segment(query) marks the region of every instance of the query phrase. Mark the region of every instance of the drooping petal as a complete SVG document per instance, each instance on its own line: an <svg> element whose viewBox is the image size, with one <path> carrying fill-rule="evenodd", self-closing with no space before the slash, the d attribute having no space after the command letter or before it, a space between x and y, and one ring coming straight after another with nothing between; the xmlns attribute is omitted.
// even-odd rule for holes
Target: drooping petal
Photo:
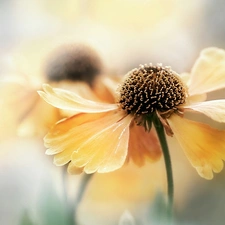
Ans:
<svg viewBox="0 0 225 225"><path fill-rule="evenodd" d="M209 101L201 102L196 104L188 105L190 106L185 106L182 108L191 109L197 111L204 114L209 117L216 121L225 123L225 100L211 100L213 101Z"/></svg>
<svg viewBox="0 0 225 225"><path fill-rule="evenodd" d="M193 67L191 73L190 81L188 85L189 87L189 92L190 96L209 92L220 89L225 87L225 52L224 50L212 47L213 48L208 48L203 50L200 55Z"/></svg>
<svg viewBox="0 0 225 225"><path fill-rule="evenodd" d="M78 167L84 167L84 171L87 173L93 173L95 172L104 173L113 171L122 167L126 159L128 150L129 132L129 127L132 117L128 116L119 121L115 122L109 126L105 127L101 127L101 129L80 146L77 150L73 152L72 159L72 163Z"/></svg>
<svg viewBox="0 0 225 225"><path fill-rule="evenodd" d="M175 136L183 149L186 155L193 167L195 167L200 176L206 179L213 179L213 171L217 173L221 171L223 167L223 160L225 160L225 131L218 130L209 126L208 125L192 121L182 118L175 114L168 119L168 121L173 131Z"/></svg>
<svg viewBox="0 0 225 225"><path fill-rule="evenodd" d="M71 161L71 165L68 167L68 171L71 172L77 171L76 167L80 168L84 167L84 171L87 173L100 172L109 172L117 169L122 166L127 156L129 135L129 125L133 117L127 116L124 118L124 115L120 113L103 113L101 114L81 114L62 121L55 125L45 138L45 144L48 149L46 153L49 154L56 154L54 161L56 165L63 165Z"/></svg>
<svg viewBox="0 0 225 225"><path fill-rule="evenodd" d="M68 161L62 162L60 163L61 165L65 164L70 161L70 159L71 153L67 147L71 145L72 149L73 147L71 143L75 142L74 141L74 137L78 135L77 132L79 133L80 131L79 137L82 138L81 133L82 135L85 131L85 134L87 134L89 130L84 126L92 126L88 123L90 122L97 121L97 123L99 123L98 118L99 120L102 116L104 119L107 113L97 113L91 114L87 113L89 114L79 114L66 119L63 119L57 123L52 127L48 133L44 138L44 142L47 149L46 154L51 155L57 154L58 153L64 151L65 155L67 150L69 159ZM94 132L93 128L94 129L99 129L96 126L92 128L92 132ZM80 128L81 124L87 124L85 125L84 125ZM57 165L59 164L59 161L57 161ZM78 126L79 130L77 128Z"/></svg>
<svg viewBox="0 0 225 225"><path fill-rule="evenodd" d="M159 159L161 155L161 148L157 137L154 128L152 128L150 132L145 131L144 127L143 126L139 126L135 124L132 124L132 126L130 130L129 153L129 159L132 159L136 165L140 166L144 165L146 159L151 161L153 162Z"/></svg>
<svg viewBox="0 0 225 225"><path fill-rule="evenodd" d="M71 110L75 112L80 112L97 113L109 111L119 108L116 104L110 104L98 102L96 102L82 98L82 97L75 93L57 88L53 88L49 85L48 84L44 84L43 86L44 92L42 91L38 91L39 95L47 102L52 105L58 108L65 110Z"/></svg>

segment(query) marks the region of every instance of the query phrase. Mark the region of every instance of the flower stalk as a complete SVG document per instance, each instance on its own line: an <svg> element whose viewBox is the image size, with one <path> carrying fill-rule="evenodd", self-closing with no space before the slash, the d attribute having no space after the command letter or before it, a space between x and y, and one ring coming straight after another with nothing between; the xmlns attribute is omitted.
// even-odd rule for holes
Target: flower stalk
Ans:
<svg viewBox="0 0 225 225"><path fill-rule="evenodd" d="M168 200L167 205L168 203L167 211L167 215L170 222L172 221L173 207L174 188L173 179L172 167L171 160L169 152L168 144L167 143L164 129L163 125L158 117L156 113L155 113L152 121L155 127L159 140L161 145L164 158L165 165L166 169L167 181L167 188Z"/></svg>

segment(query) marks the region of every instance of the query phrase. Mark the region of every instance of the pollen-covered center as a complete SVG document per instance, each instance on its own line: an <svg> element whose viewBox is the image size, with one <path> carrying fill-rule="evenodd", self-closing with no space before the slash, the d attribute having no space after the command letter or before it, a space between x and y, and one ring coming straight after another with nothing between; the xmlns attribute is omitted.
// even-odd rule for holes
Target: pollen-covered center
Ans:
<svg viewBox="0 0 225 225"><path fill-rule="evenodd" d="M126 79L121 87L119 91L120 96L119 99L119 103L122 109L126 111L129 114L140 115L153 113L156 109L160 112L165 112L171 110L176 110L179 105L184 103L186 98L186 90L184 85L176 73L169 68L171 67L162 67L159 63L156 67L151 64L147 65L141 65L140 67L133 70L128 74Z"/></svg>

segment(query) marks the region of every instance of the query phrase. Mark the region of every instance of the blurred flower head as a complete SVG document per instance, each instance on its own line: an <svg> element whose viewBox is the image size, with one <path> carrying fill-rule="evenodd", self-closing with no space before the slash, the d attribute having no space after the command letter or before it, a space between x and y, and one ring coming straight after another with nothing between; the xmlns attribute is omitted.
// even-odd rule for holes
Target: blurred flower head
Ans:
<svg viewBox="0 0 225 225"><path fill-rule="evenodd" d="M0 82L1 87L0 92L3 97L0 102L1 110L0 128L1 132L1 140L15 135L24 136L38 135L43 136L51 126L53 124L64 116L66 113L49 105L38 96L37 91L41 86L43 82L48 82L55 87L60 87L74 91L85 97L92 96L92 100L96 100L109 101L113 98L109 90L101 83L103 68L103 64L98 53L89 45L81 43L74 43L72 44L68 44L60 45L51 52L45 53L45 57L41 56L34 61L38 61L40 65L34 65L33 69L36 73L37 67L44 67L43 71L36 77L31 74L27 74L27 70L20 70L26 67L26 65L20 65L11 71L8 71ZM18 54L16 60L18 64L26 62L22 59L23 57ZM29 58L26 63L29 64Z"/></svg>
<svg viewBox="0 0 225 225"><path fill-rule="evenodd" d="M86 82L92 86L97 75L101 74L103 69L102 61L101 61L100 57L96 51L92 47L82 43L76 43L72 45L70 44L65 44L55 49L50 55L46 63L45 73L48 81L60 81L64 80L77 81L81 81Z"/></svg>

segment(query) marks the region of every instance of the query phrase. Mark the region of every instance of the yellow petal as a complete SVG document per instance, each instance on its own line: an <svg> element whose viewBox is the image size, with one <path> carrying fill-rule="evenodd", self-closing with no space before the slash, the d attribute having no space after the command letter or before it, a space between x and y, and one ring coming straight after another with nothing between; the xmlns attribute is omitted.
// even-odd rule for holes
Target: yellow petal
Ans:
<svg viewBox="0 0 225 225"><path fill-rule="evenodd" d="M92 173L96 171L101 172L110 172L122 166L126 158L127 154L129 135L129 125L132 117L128 116L124 118L124 114L109 112L111 113L93 114L80 114L65 120L63 120L57 124L52 129L45 137L45 144L48 149L46 153L49 154L56 154L54 161L56 165L63 165L71 161L71 165L68 167L68 171L72 173L77 170L76 167L84 167L84 171L87 173Z"/></svg>
<svg viewBox="0 0 225 225"><path fill-rule="evenodd" d="M90 85L85 82L79 81L73 81L63 80L59 82L55 82L50 85L55 86L53 87L58 88L73 92L85 99L91 100L94 101L100 101L99 99L93 91L90 86Z"/></svg>
<svg viewBox="0 0 225 225"><path fill-rule="evenodd" d="M192 121L182 118L174 114L168 120L169 123L174 133L174 134L184 151L191 164L195 167L200 176L206 179L213 179L213 171L217 173L221 171L223 167L223 162L221 161L225 159L225 131L218 130L210 127L208 125Z"/></svg>
<svg viewBox="0 0 225 225"><path fill-rule="evenodd" d="M71 110L75 112L87 112L91 113L102 112L110 111L111 110L116 109L119 107L115 104L110 104L98 102L96 102L89 100L83 98L77 94L66 90L56 88L52 88L50 85L46 84L43 85L44 92L42 91L38 91L39 95L47 102L52 105L58 108L66 110Z"/></svg>
<svg viewBox="0 0 225 225"><path fill-rule="evenodd" d="M191 109L199 112L202 113L216 121L225 123L225 100L213 100L211 101L202 102L195 104L193 104L188 106L184 106L184 108Z"/></svg>
<svg viewBox="0 0 225 225"><path fill-rule="evenodd" d="M84 171L87 173L93 173L95 172L104 173L113 171L122 167L126 159L128 150L129 132L129 127L132 117L127 116L121 120L114 121L111 125L107 126L99 126L99 131L88 138L84 143L80 143L81 145L77 150L73 152L72 158L72 162L75 166L80 167L84 167Z"/></svg>
<svg viewBox="0 0 225 225"><path fill-rule="evenodd" d="M191 96L193 95L205 93L220 89L225 87L225 51L221 49L215 48L211 47L213 48L208 48L203 50L200 55L193 67L191 72L191 76L189 84L189 93Z"/></svg>
<svg viewBox="0 0 225 225"><path fill-rule="evenodd" d="M64 158L66 154L68 151L68 154L69 160L65 162L64 163L62 159L59 154L58 158L62 161L56 160L56 164L58 165L62 165L67 163L70 159L73 149L74 136L82 138L83 133L84 131L87 135L87 132L89 132L84 129L88 129L84 126L90 126L88 123L96 120L102 117L105 117L106 113L95 113L93 114L79 114L74 116L67 119L63 119L56 124L56 125L52 127L48 133L44 138L45 146L50 149L46 150L46 154L51 155L53 155L63 151L63 156ZM81 127L83 130L80 129L81 124L88 124ZM92 130L95 128L98 129L97 127L93 127ZM78 126L79 129L77 129Z"/></svg>
<svg viewBox="0 0 225 225"><path fill-rule="evenodd" d="M144 127L133 124L130 130L129 151L129 159L132 159L136 165L141 166L144 164L146 158L147 159L154 162L155 161L159 159L161 155L161 148L157 137L154 128L152 128L150 132L145 131Z"/></svg>

